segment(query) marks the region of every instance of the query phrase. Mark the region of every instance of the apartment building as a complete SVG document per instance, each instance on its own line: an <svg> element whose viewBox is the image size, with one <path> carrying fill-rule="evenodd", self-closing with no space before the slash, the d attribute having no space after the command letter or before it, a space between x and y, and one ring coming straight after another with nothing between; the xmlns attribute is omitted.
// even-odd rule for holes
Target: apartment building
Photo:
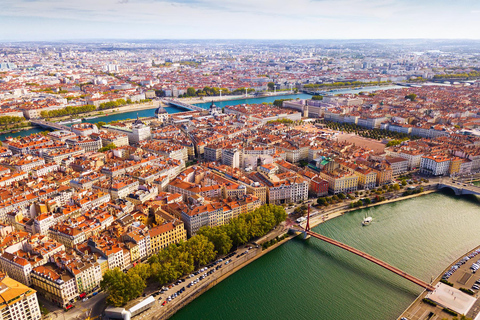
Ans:
<svg viewBox="0 0 480 320"><path fill-rule="evenodd" d="M353 172L357 177L358 175L358 184L359 188L364 189L371 189L375 188L376 185L377 175L375 171L368 168L361 167L357 167Z"/></svg>
<svg viewBox="0 0 480 320"><path fill-rule="evenodd" d="M451 159L447 157L439 155L431 155L429 156L423 156L421 159L420 168L420 172L426 174L436 176L440 176L447 175L450 169Z"/></svg>
<svg viewBox="0 0 480 320"><path fill-rule="evenodd" d="M125 242L131 242L138 246L138 259L142 260L149 257L151 254L151 242L149 233L138 229L134 229L122 235L122 240ZM134 262L134 259L131 260Z"/></svg>
<svg viewBox="0 0 480 320"><path fill-rule="evenodd" d="M387 156L385 160L389 163L392 170L392 175L395 176L403 174L408 171L408 160L402 157L391 157Z"/></svg>
<svg viewBox="0 0 480 320"><path fill-rule="evenodd" d="M40 320L42 317L39 305L37 298L36 291L9 277L2 274L0 277L0 318L7 320Z"/></svg>
<svg viewBox="0 0 480 320"><path fill-rule="evenodd" d="M75 278L65 270L62 270L52 263L47 263L47 264L40 266L34 268L31 273L32 285L49 301L67 310L70 308L78 294Z"/></svg>
<svg viewBox="0 0 480 320"><path fill-rule="evenodd" d="M223 149L222 150L222 155L221 153L222 159L221 157L222 164L235 168L238 168L240 165L240 153L239 149L235 148L225 148Z"/></svg>
<svg viewBox="0 0 480 320"><path fill-rule="evenodd" d="M268 177L259 173L255 174L255 178L265 183L267 187L268 203L275 204L295 203L299 201L304 201L308 199L309 182L306 179L293 172L286 172Z"/></svg>
<svg viewBox="0 0 480 320"><path fill-rule="evenodd" d="M31 274L32 270L35 265L41 259L35 259L35 257L29 258L27 253L22 252L22 255L18 255L18 252L13 254L8 252L4 252L0 257L0 267L2 268L3 272L8 273L9 276L25 285L30 286L31 284Z"/></svg>
<svg viewBox="0 0 480 320"><path fill-rule="evenodd" d="M174 219L172 218L173 221L166 222L149 230L152 254L154 254L165 248L169 245L173 243L177 243L181 241L187 241L187 233L185 229L184 224L181 220Z"/></svg>
<svg viewBox="0 0 480 320"><path fill-rule="evenodd" d="M329 187L329 191L334 194L343 193L348 193L356 191L358 187L359 176L353 173L344 170L336 169L331 172L324 171L320 172L320 176L328 182Z"/></svg>

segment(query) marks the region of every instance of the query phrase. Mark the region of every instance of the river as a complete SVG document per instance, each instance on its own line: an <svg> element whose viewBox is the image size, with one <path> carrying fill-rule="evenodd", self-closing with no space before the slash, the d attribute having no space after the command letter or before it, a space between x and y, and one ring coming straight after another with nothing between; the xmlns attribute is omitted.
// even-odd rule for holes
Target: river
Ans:
<svg viewBox="0 0 480 320"><path fill-rule="evenodd" d="M366 260L313 238L305 240L297 238L285 244L250 264L202 295L171 318L175 320L198 319L220 320L227 319L290 319L381 320L396 319L423 289L402 278ZM460 255L478 245L480 236L480 212L478 202L437 193L372 208L354 211L315 227L315 231L367 252L423 280L430 281L431 277L435 277ZM366 214L375 218L369 227L361 227L361 221Z"/></svg>
<svg viewBox="0 0 480 320"><path fill-rule="evenodd" d="M311 98L311 95L305 94L295 94L293 95L275 96L258 98L240 99L224 101L219 101L214 103L220 108L229 105L250 104L255 103L272 102L278 99L306 99ZM150 117L154 116L155 107L154 109L149 109L129 112L121 113L113 113L106 116L102 116L84 121L82 122L96 123L102 121L107 123L113 121L137 118L137 113L139 117ZM362 91L368 92L371 91L403 88L400 86L385 86L383 87L369 87L361 89L343 89L332 92L332 94L353 93L358 93ZM35 128L26 130L15 133L5 134L0 134L0 141L9 136L12 137L24 136L45 131L45 129L39 128ZM166 107L166 111L171 114L181 112L186 110L174 107ZM195 104L206 109L212 104L210 102ZM108 109L104 113L109 114Z"/></svg>

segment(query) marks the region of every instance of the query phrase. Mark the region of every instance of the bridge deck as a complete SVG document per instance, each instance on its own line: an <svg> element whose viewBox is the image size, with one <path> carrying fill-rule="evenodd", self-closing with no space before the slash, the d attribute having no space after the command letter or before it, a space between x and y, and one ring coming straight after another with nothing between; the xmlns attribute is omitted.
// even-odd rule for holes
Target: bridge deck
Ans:
<svg viewBox="0 0 480 320"><path fill-rule="evenodd" d="M401 270L386 263L381 260L359 250L337 241L314 232L310 231L306 231L307 234L311 236L341 248L355 254L372 262L388 270L393 272L414 283L424 288L429 291L433 291L435 288L428 283L408 274Z"/></svg>
<svg viewBox="0 0 480 320"><path fill-rule="evenodd" d="M480 195L480 187L475 185L468 184L464 182L458 183L457 184L452 182L447 181L445 182L441 182L437 185L439 189L444 188L451 188L455 193L459 195L462 194L473 194Z"/></svg>
<svg viewBox="0 0 480 320"><path fill-rule="evenodd" d="M64 125L59 124L47 121L41 120L31 120L30 122L35 125L43 127L50 128L56 130L63 130L70 131L71 129L71 128Z"/></svg>
<svg viewBox="0 0 480 320"><path fill-rule="evenodd" d="M183 108L194 111L203 111L206 109L197 106L188 104L180 101L175 100L171 99L173 100L164 100L164 103L170 104L175 106Z"/></svg>

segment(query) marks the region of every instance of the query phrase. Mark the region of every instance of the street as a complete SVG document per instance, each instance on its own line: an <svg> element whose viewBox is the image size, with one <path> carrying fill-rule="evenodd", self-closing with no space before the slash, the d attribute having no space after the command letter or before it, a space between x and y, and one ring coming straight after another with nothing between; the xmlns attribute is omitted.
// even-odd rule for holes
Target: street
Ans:
<svg viewBox="0 0 480 320"><path fill-rule="evenodd" d="M101 292L96 295L90 298L86 301L77 301L72 309L65 311L57 306L50 303L41 298L39 300L47 309L52 311L46 315L45 319L57 320L84 320L89 316L93 319L101 319L101 315L103 311L106 306L106 293Z"/></svg>
<svg viewBox="0 0 480 320"><path fill-rule="evenodd" d="M230 258L218 263L210 268L190 278L186 277L180 278L186 281L178 285L176 285L156 297L157 302L152 308L136 317L133 319L160 319L170 310L182 304L192 295L199 292L226 274L258 254L262 251L261 247L257 248L253 246L247 253L239 257L237 256L247 251L249 245L240 247L236 250L236 254ZM189 288L187 286L202 275L209 272L211 270L215 270L211 274L206 276L204 280L200 280ZM185 291L169 302L162 306L169 296L173 295L184 287ZM276 228L281 229L281 227ZM220 265L221 267L217 269Z"/></svg>

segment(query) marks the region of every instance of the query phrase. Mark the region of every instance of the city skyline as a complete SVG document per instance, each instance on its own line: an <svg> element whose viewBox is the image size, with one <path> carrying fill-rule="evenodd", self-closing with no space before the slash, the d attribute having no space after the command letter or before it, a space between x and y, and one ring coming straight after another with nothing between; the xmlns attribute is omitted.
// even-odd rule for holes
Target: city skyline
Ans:
<svg viewBox="0 0 480 320"><path fill-rule="evenodd" d="M173 0L160 1L140 0L85 1L31 0L3 0L0 18L0 41L34 41L98 39L364 39L411 39L415 38L456 39L480 39L480 3L469 0L459 1L452 3L445 1L420 1L378 0L374 1L354 0L333 1L329 0L315 1L255 1Z"/></svg>

